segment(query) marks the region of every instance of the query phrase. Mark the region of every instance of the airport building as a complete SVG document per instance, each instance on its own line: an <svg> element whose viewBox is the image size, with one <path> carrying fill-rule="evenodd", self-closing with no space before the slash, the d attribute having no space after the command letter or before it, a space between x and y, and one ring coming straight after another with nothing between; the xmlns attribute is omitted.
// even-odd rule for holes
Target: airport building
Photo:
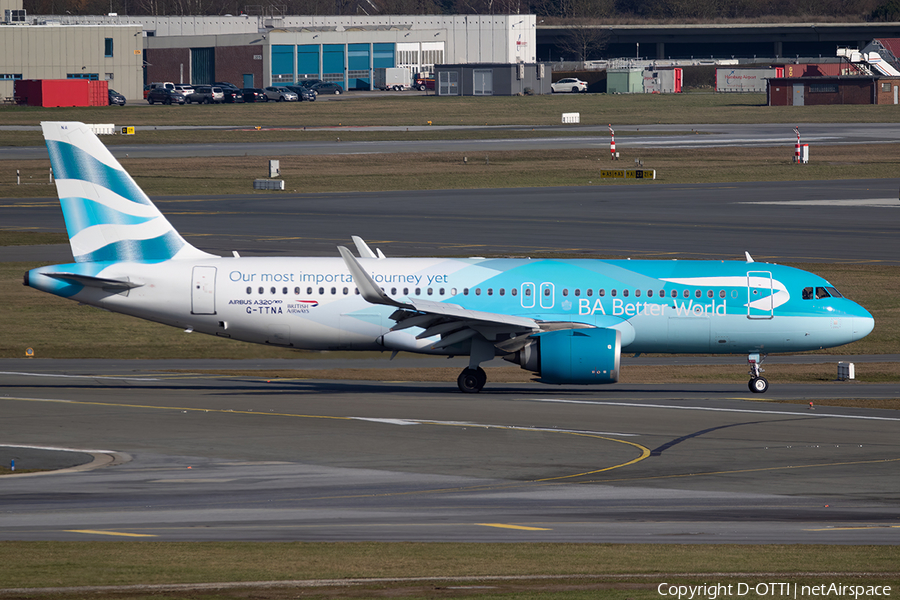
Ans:
<svg viewBox="0 0 900 600"><path fill-rule="evenodd" d="M110 80L110 85L130 99L140 99L145 83L167 81L198 84L225 80L244 88L288 84L311 78L341 83L345 89L370 89L374 68L405 67L412 73L433 71L435 63L531 63L535 62L535 15L417 16L341 16L323 17L258 15L177 17L89 16L53 16L26 16L21 24L0 26L0 48L8 49L0 59L0 77L9 77L9 81L0 80L0 95L12 96L13 78L68 78L80 75ZM9 9L21 9L21 0L0 0L18 5Z"/></svg>

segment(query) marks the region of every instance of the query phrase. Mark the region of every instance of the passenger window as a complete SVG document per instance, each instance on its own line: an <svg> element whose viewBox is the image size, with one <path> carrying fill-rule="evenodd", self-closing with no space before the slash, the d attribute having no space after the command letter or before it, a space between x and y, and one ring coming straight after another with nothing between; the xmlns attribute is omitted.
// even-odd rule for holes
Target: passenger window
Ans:
<svg viewBox="0 0 900 600"><path fill-rule="evenodd" d="M349 291L350 290L346 287L344 287L343 290L343 295L348 295Z"/></svg>
<svg viewBox="0 0 900 600"><path fill-rule="evenodd" d="M688 298L690 295L690 294L689 290L685 289L683 292L683 296L684 298Z"/></svg>
<svg viewBox="0 0 900 600"><path fill-rule="evenodd" d="M714 294L713 290L708 290L707 295L708 298L713 298Z"/></svg>
<svg viewBox="0 0 900 600"><path fill-rule="evenodd" d="M284 287L282 291L282 292L284 295L288 294L288 288L286 287Z"/></svg>
<svg viewBox="0 0 900 600"><path fill-rule="evenodd" d="M488 288L487 291L487 295L489 295L489 296L493 294L493 290L492 288Z"/></svg>
<svg viewBox="0 0 900 600"><path fill-rule="evenodd" d="M325 291L323 287L320 287L318 290L319 295L324 295Z"/></svg>
<svg viewBox="0 0 900 600"><path fill-rule="evenodd" d="M660 290L659 292L659 296L660 298L664 298L666 294L665 295L665 290Z"/></svg>
<svg viewBox="0 0 900 600"><path fill-rule="evenodd" d="M396 295L397 291L397 288L391 288L391 295Z"/></svg>
<svg viewBox="0 0 900 600"><path fill-rule="evenodd" d="M605 290L601 288L601 289L598 290L598 296L603 297L605 296Z"/></svg>
<svg viewBox="0 0 900 600"><path fill-rule="evenodd" d="M550 295L550 288L548 287L546 289L545 287L543 294L545 295L543 296L549 297Z"/></svg>
<svg viewBox="0 0 900 600"><path fill-rule="evenodd" d="M647 292L647 296L649 297L653 297L654 293L653 290L648 290Z"/></svg>
<svg viewBox="0 0 900 600"><path fill-rule="evenodd" d="M415 294L416 296L420 296L421 294L421 288L415 288Z"/></svg>
<svg viewBox="0 0 900 600"><path fill-rule="evenodd" d="M312 287L308 287L307 290L307 295L311 295L313 293L313 289Z"/></svg>
<svg viewBox="0 0 900 600"><path fill-rule="evenodd" d="M511 291L511 295L513 296L517 296L518 291L517 288L512 288Z"/></svg>
<svg viewBox="0 0 900 600"><path fill-rule="evenodd" d="M464 288L463 291L463 295L467 296L468 294L469 296L469 288Z"/></svg>
<svg viewBox="0 0 900 600"><path fill-rule="evenodd" d="M698 290L695 291L695 297L697 298L701 298L702 296L702 291L698 289Z"/></svg>
<svg viewBox="0 0 900 600"><path fill-rule="evenodd" d="M815 291L815 295L816 299L821 299L830 297L830 295L826 290L824 287L816 287Z"/></svg>
<svg viewBox="0 0 900 600"><path fill-rule="evenodd" d="M672 298L676 298L678 294L677 291L678 290L673 289L671 292L671 296Z"/></svg>
<svg viewBox="0 0 900 600"><path fill-rule="evenodd" d="M591 290L590 288L586 290L586 294L589 298L590 297L592 296L592 288Z"/></svg>
<svg viewBox="0 0 900 600"><path fill-rule="evenodd" d="M505 290L504 288L500 288L499 290L499 294L500 296L504 296L505 294Z"/></svg>
<svg viewBox="0 0 900 600"><path fill-rule="evenodd" d="M726 293L725 290L720 290L719 293L719 297L724 299L726 297Z"/></svg>
<svg viewBox="0 0 900 600"><path fill-rule="evenodd" d="M252 289L251 287L247 287L246 290L247 295L252 294Z"/></svg>
<svg viewBox="0 0 900 600"><path fill-rule="evenodd" d="M299 295L300 293L300 289L299 287L295 287L294 290L295 295Z"/></svg>
<svg viewBox="0 0 900 600"><path fill-rule="evenodd" d="M476 288L475 290L475 294L476 296L480 296L481 294L481 290L480 288Z"/></svg>
<svg viewBox="0 0 900 600"><path fill-rule="evenodd" d="M427 288L427 295L431 296L432 294L433 296L433 288Z"/></svg>
<svg viewBox="0 0 900 600"><path fill-rule="evenodd" d="M258 293L260 294L264 294L264 289L263 287L259 287L258 289Z"/></svg>
<svg viewBox="0 0 900 600"><path fill-rule="evenodd" d="M617 295L617 291L616 289L612 289L610 293L610 294L612 297L616 297Z"/></svg>
<svg viewBox="0 0 900 600"><path fill-rule="evenodd" d="M450 293L451 296L456 296L457 294L457 289L455 288L451 288Z"/></svg>
<svg viewBox="0 0 900 600"><path fill-rule="evenodd" d="M331 295L336 295L336 289L337 288L334 287L330 288Z"/></svg>
<svg viewBox="0 0 900 600"><path fill-rule="evenodd" d="M637 289L636 291L635 289L635 297L640 297L641 295L641 290Z"/></svg>
<svg viewBox="0 0 900 600"><path fill-rule="evenodd" d="M355 295L360 295L360 292L358 288L354 288L354 291Z"/></svg>
<svg viewBox="0 0 900 600"><path fill-rule="evenodd" d="M403 288L403 294L408 296L409 292L408 288Z"/></svg>
<svg viewBox="0 0 900 600"><path fill-rule="evenodd" d="M629 291L630 290L626 289L624 290L623 291L623 297L628 297L629 295Z"/></svg>
<svg viewBox="0 0 900 600"><path fill-rule="evenodd" d="M439 291L439 295L443 296L444 294L445 296L445 288L440 288Z"/></svg>
<svg viewBox="0 0 900 600"><path fill-rule="evenodd" d="M530 288L526 288L524 292L526 297L530 297L532 292Z"/></svg>
<svg viewBox="0 0 900 600"><path fill-rule="evenodd" d="M564 296L568 296L568 289L566 288L564 288L562 294Z"/></svg>

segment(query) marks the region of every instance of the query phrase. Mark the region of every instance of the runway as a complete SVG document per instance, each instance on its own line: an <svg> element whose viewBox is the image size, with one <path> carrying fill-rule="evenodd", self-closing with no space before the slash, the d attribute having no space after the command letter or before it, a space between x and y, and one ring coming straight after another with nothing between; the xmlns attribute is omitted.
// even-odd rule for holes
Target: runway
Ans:
<svg viewBox="0 0 900 600"><path fill-rule="evenodd" d="M336 246L351 244L350 235L359 235L389 256L579 255L605 257L742 260L746 250L758 261L900 264L899 178L888 179L681 185L650 184L638 185L362 193L175 196L153 198L161 210L186 239L203 250L226 256L236 250L243 256L338 256ZM57 198L33 199L0 199L3 229L65 232ZM63 263L72 260L67 244L52 248L0 247L0 262L38 260Z"/></svg>
<svg viewBox="0 0 900 600"><path fill-rule="evenodd" d="M559 150L579 148L608 150L609 146L608 126L540 126L478 126L310 127L304 131L327 131L336 137L327 141L305 141L304 132L297 128L297 140L288 142L147 145L139 143L109 146L115 157L158 158L232 156L278 156L440 152L463 152L529 150ZM642 125L615 125L619 148L697 148L777 146L792 147L796 140L792 124L698 124ZM900 123L816 123L800 125L805 144L847 145L879 143L893 144L900 140ZM340 138L342 133L382 131L415 133L441 130L461 130L485 132L552 132L560 135L530 138L458 140L356 141ZM47 159L46 150L43 146L0 148L0 160ZM183 126L138 126L136 136L147 130L199 129ZM256 129L250 126L237 126L224 129ZM20 127L16 128L38 130L38 126Z"/></svg>
<svg viewBox="0 0 900 600"><path fill-rule="evenodd" d="M151 368L127 369L128 362L109 361L75 372L65 365L14 374L3 368L0 437L9 445L68 448L99 457L118 463L82 472L4 477L0 486L0 540L344 540L895 544L900 523L899 415L891 411L771 403L784 397L820 401L826 397L898 397L900 386L855 384L775 385L762 403L741 388L727 385L612 386L597 388L499 384L474 397L457 393L452 383L293 381L195 375ZM35 450L2 447L0 460L16 456L22 470Z"/></svg>

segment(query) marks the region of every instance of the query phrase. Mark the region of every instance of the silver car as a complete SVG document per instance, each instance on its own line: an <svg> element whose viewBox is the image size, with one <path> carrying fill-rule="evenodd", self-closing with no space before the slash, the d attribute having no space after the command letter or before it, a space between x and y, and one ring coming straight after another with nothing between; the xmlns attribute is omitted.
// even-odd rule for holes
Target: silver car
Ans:
<svg viewBox="0 0 900 600"><path fill-rule="evenodd" d="M298 95L294 92L284 87L277 87L273 86L264 88L265 93L269 100L279 101L298 101Z"/></svg>

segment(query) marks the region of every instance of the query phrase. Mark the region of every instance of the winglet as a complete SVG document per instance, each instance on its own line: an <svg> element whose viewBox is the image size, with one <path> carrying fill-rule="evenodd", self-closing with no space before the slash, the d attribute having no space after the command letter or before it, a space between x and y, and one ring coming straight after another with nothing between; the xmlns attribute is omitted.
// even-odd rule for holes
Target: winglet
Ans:
<svg viewBox="0 0 900 600"><path fill-rule="evenodd" d="M351 236L351 238L354 243L361 258L377 258L376 254L372 251L365 241L359 236Z"/></svg>
<svg viewBox="0 0 900 600"><path fill-rule="evenodd" d="M386 295L347 248L342 246L337 247L348 269L353 277L362 296L365 300L371 303L415 310L412 305L402 303L395 300Z"/></svg>
<svg viewBox="0 0 900 600"><path fill-rule="evenodd" d="M749 253L750 252L745 251L745 255L746 261L747 263L751 263L755 262L754 260Z"/></svg>

